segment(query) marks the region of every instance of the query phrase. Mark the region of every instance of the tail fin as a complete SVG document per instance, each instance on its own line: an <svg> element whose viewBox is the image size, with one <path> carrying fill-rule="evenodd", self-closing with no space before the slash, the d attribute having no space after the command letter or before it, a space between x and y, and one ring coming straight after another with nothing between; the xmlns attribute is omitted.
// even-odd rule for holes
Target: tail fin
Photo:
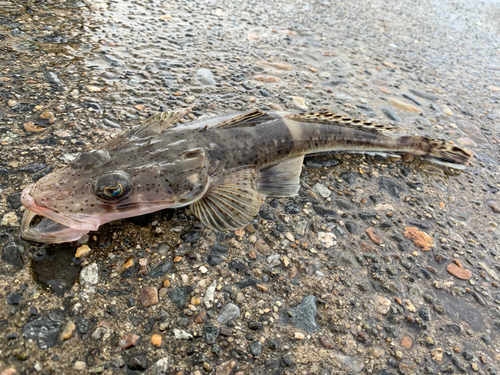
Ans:
<svg viewBox="0 0 500 375"><path fill-rule="evenodd" d="M444 141L428 138L430 137L416 136L406 136L399 139L400 144L414 149L408 152L422 157L434 163L457 169L465 169L465 166L468 165L473 156L472 152L466 149Z"/></svg>

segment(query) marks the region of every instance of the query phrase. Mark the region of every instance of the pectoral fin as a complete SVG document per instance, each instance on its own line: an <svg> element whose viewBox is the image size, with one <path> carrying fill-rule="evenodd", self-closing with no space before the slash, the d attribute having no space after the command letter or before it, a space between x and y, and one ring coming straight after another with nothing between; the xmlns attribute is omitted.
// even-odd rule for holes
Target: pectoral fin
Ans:
<svg viewBox="0 0 500 375"><path fill-rule="evenodd" d="M295 196L298 192L300 188L300 175L304 157L304 155L299 155L269 166L264 167L258 171L257 189L259 193L265 196L277 196L281 197L290 196Z"/></svg>
<svg viewBox="0 0 500 375"><path fill-rule="evenodd" d="M248 169L229 174L221 177L210 187L205 195L199 200L193 203L190 207L193 212L201 221L205 225L213 229L221 231L238 229L249 224L253 218L258 213L260 205L259 193L256 188L256 172L252 169Z"/></svg>

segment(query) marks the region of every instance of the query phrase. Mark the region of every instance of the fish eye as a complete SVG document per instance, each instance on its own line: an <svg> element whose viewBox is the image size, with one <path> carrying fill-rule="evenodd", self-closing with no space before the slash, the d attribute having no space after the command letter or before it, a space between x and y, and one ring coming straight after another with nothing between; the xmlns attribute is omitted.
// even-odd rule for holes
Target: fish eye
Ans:
<svg viewBox="0 0 500 375"><path fill-rule="evenodd" d="M133 181L128 173L121 171L115 171L101 176L96 179L93 186L93 194L99 199L105 201L118 201L129 195L133 187Z"/></svg>

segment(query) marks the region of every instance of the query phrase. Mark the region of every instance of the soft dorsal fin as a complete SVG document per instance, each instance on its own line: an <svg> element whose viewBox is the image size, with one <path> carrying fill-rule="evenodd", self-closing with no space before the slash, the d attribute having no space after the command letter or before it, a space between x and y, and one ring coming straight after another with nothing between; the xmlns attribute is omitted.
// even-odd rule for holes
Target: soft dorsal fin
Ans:
<svg viewBox="0 0 500 375"><path fill-rule="evenodd" d="M301 155L278 162L279 163L264 167L258 171L257 190L261 195L273 197L273 196L282 197L289 196L289 197L297 195L300 188L300 177L304 156L305 155Z"/></svg>
<svg viewBox="0 0 500 375"><path fill-rule="evenodd" d="M322 123L353 128L357 128L361 130L375 133L388 132L392 131L392 132L400 130L400 127L389 125L378 124L378 123L356 119L326 111L322 111L320 112L307 112L287 115L286 118L300 122L305 122Z"/></svg>
<svg viewBox="0 0 500 375"><path fill-rule="evenodd" d="M259 210L260 204L260 199L256 187L256 171L253 169L245 169L222 176L212 183L203 198L191 204L190 208L203 224L213 229L221 231L230 230L234 230L248 225Z"/></svg>
<svg viewBox="0 0 500 375"><path fill-rule="evenodd" d="M271 115L258 109L239 115L217 124L210 127L210 129L219 129L223 128L225 129L239 127L245 127L254 126L271 120L276 118L276 116Z"/></svg>

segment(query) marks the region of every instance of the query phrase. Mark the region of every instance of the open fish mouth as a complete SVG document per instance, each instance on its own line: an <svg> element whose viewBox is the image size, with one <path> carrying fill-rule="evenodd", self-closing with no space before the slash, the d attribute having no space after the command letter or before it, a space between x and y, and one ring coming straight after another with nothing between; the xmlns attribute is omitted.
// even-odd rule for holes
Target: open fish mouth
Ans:
<svg viewBox="0 0 500 375"><path fill-rule="evenodd" d="M30 226L34 218L39 215L29 210L26 210L23 216L21 224L21 236L25 239L31 241L45 243L61 243L75 241L81 238L85 234L89 232L89 230L81 230L72 228L59 223L46 217L45 217L33 227Z"/></svg>
<svg viewBox="0 0 500 375"><path fill-rule="evenodd" d="M92 230L97 230L102 221L98 218L88 215L74 215L70 217L67 215L55 212L47 208L39 206L36 204L30 194L33 183L24 189L21 195L21 201L26 209L22 218L20 231L23 238L27 240L44 243L59 243L75 241L79 239L85 234ZM35 226L31 226L32 221L37 216L43 217Z"/></svg>

